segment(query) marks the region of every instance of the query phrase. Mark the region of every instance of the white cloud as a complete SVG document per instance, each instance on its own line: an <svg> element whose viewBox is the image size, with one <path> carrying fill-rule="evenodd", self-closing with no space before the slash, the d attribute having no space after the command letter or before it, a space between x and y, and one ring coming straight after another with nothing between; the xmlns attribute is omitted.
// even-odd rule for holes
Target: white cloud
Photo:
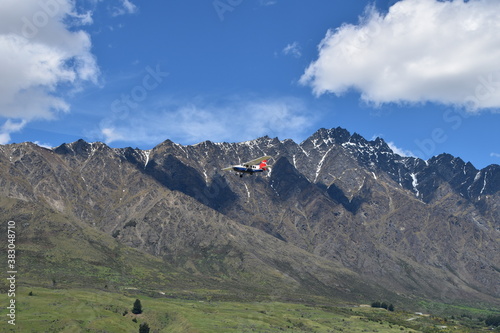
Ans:
<svg viewBox="0 0 500 333"><path fill-rule="evenodd" d="M275 0L260 0L260 5L263 6L271 6L277 4L277 1Z"/></svg>
<svg viewBox="0 0 500 333"><path fill-rule="evenodd" d="M345 24L334 30L329 30L318 47L319 53L318 59L310 64L301 78L300 82L311 86L316 95L327 93L341 95L352 88L359 91L363 100L378 105L385 103L414 103L431 102L468 107L470 111L500 107L500 16L500 0L477 0L465 2L461 0L444 1L430 0L403 0L394 4L385 15L369 6L357 25Z"/></svg>
<svg viewBox="0 0 500 333"><path fill-rule="evenodd" d="M401 148L396 146L394 142L387 142L387 144L395 154L397 154L401 156L410 157L416 157L413 153L412 151Z"/></svg>
<svg viewBox="0 0 500 333"><path fill-rule="evenodd" d="M218 142L229 141L229 142L250 140L265 135L296 139L304 133L308 131L314 120L306 111L302 102L295 98L282 98L271 100L266 99L246 100L236 98L231 101L216 105L200 101L189 103L170 103L163 107L163 112L141 111L135 110L135 114L127 114L103 120L99 132L96 136L108 143L120 141L147 144L156 144L165 140L170 139L183 144L192 144L207 140Z"/></svg>
<svg viewBox="0 0 500 333"><path fill-rule="evenodd" d="M112 16L117 16L136 13L138 9L137 6L130 1L128 0L120 0L121 6L119 7L114 7L112 12Z"/></svg>
<svg viewBox="0 0 500 333"><path fill-rule="evenodd" d="M39 141L34 141L33 143L39 146L44 148L51 149L54 147L52 144L48 143L43 143Z"/></svg>
<svg viewBox="0 0 500 333"><path fill-rule="evenodd" d="M125 9L126 9L128 13L134 13L137 9L137 8L133 3L128 0L122 0L123 5Z"/></svg>
<svg viewBox="0 0 500 333"><path fill-rule="evenodd" d="M295 42L288 44L282 51L282 53L286 55L290 55L296 58L300 58L302 56L301 49L301 48L298 42L296 40Z"/></svg>
<svg viewBox="0 0 500 333"><path fill-rule="evenodd" d="M3 0L0 5L0 117L21 120L21 128L13 128L9 119L0 130L2 141L9 139L11 133L18 131L29 121L36 119L51 119L59 112L69 112L69 105L58 93L58 89L64 86L75 88L86 81L97 83L99 71L94 57L91 53L91 43L89 35L85 31L73 29L78 25L91 23L91 13L77 14L72 0L55 0L49 1L27 0L20 1L12 0Z"/></svg>
<svg viewBox="0 0 500 333"><path fill-rule="evenodd" d="M493 152L489 155L492 157L500 158L500 153L495 153Z"/></svg>
<svg viewBox="0 0 500 333"><path fill-rule="evenodd" d="M101 133L105 141L105 142L109 143L117 141L122 141L126 140L126 136L121 134L113 127L105 127L101 128Z"/></svg>
<svg viewBox="0 0 500 333"><path fill-rule="evenodd" d="M6 144L10 142L12 133L18 132L25 126L27 122L25 120L21 120L21 121L16 123L9 119L8 119L0 129L0 144Z"/></svg>

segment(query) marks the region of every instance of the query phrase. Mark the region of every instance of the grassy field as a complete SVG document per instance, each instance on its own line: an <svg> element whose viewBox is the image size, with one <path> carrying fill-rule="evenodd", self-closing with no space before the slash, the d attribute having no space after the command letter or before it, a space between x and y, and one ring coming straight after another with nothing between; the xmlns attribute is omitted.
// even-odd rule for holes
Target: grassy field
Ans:
<svg viewBox="0 0 500 333"><path fill-rule="evenodd" d="M132 332L139 332L139 324L147 322L153 332L197 332L201 333L230 332L374 332L382 333L400 332L478 332L487 330L479 325L466 327L458 320L452 320L414 314L401 311L390 312L386 310L360 306L341 306L331 307L279 302L250 302L210 301L210 297L203 301L167 297L160 292L154 297L142 295L138 296L132 288L119 293L102 290L74 289L55 289L35 287L20 287L16 292L16 326L8 324L7 310L4 305L8 303L8 298L5 294L1 296L2 309L0 313L0 331L5 332ZM136 298L140 298L144 313L137 315L131 313L132 306Z"/></svg>

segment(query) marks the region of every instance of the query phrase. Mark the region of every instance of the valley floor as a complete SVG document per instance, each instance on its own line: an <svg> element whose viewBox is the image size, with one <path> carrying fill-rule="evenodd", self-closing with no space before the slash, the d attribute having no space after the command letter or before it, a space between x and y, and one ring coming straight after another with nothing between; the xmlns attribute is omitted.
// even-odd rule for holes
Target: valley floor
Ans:
<svg viewBox="0 0 500 333"><path fill-rule="evenodd" d="M357 305L332 307L278 302L245 302L213 301L209 295L203 300L192 300L168 297L159 293L153 297L133 294L134 290L128 290L120 293L101 290L75 289L55 289L23 286L16 291L16 309L15 326L8 323L7 309L3 306L0 312L0 331L5 332L37 332L139 332L140 323L147 323L152 332L197 332L201 333L222 332L371 332L385 333L396 332L479 332L488 330L477 321L463 322L464 317L460 320L440 318L396 310L392 313L386 310ZM136 299L140 299L143 313L137 315L130 313ZM3 305L10 301L4 293L0 299Z"/></svg>

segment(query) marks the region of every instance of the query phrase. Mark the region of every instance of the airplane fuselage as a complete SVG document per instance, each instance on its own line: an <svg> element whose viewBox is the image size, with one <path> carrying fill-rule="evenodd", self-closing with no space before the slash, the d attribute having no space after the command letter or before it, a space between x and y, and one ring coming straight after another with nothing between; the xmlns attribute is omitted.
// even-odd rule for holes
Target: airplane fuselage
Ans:
<svg viewBox="0 0 500 333"><path fill-rule="evenodd" d="M257 165L254 165L247 167L239 165L235 166L232 167L232 168L235 172L242 173L248 173L250 174L257 173L265 171L265 170L261 168Z"/></svg>
<svg viewBox="0 0 500 333"><path fill-rule="evenodd" d="M241 164L228 167L221 169L226 171L231 170L235 171L241 178L245 174L251 174L265 172L263 171L268 171L270 167L267 164L267 160L272 156L263 156L256 159Z"/></svg>

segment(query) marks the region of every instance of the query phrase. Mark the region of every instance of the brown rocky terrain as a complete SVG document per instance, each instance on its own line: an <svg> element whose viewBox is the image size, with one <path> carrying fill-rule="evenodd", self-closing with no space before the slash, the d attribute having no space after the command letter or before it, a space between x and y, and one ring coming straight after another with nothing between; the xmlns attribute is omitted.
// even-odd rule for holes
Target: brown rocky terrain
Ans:
<svg viewBox="0 0 500 333"><path fill-rule="evenodd" d="M208 141L186 147L168 140L148 151L130 148L116 149L101 143L88 143L82 140L49 150L30 143L0 146L0 189L2 219L13 219L26 224L19 241L26 246L26 256L37 254L38 259L50 266L52 260L43 252L58 246L36 246L50 230L51 221L59 221L66 226L52 232L78 241L76 230L90 230L107 242L93 240L95 248L131 247L159 258L163 264L187 276L213 280L218 286L265 294L279 289L285 295L312 294L330 297L370 299L378 295L391 295L408 299L425 298L448 302L459 301L498 303L500 295L500 250L498 241L500 229L500 166L492 165L480 170L458 158L443 153L427 161L395 154L382 139L368 141L356 134L339 128L319 130L302 143L266 137L243 143L213 143ZM264 175L249 175L241 178L220 169L264 155L273 155L271 171ZM39 273L49 280L50 269ZM97 260L96 266L107 265Z"/></svg>

